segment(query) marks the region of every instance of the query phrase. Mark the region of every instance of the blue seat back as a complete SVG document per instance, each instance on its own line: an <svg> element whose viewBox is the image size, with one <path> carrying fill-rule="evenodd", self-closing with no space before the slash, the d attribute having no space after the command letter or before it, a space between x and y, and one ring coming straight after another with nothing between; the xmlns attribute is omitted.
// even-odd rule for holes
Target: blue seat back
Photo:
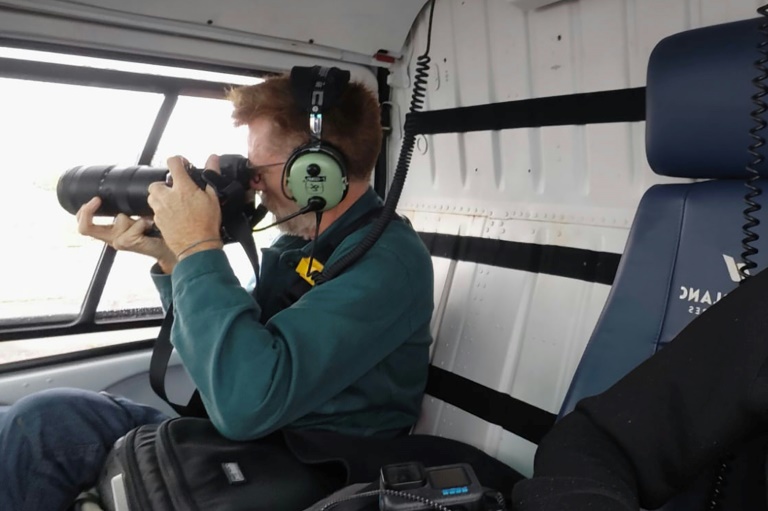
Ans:
<svg viewBox="0 0 768 511"><path fill-rule="evenodd" d="M571 411L579 400L603 391L673 339L686 325L738 285L742 248L747 169L752 158L747 150L752 140L748 130L756 124L749 115L755 107L750 98L759 90L751 82L759 74L753 63L760 57L757 47L762 37L757 27L762 20L748 20L679 33L658 43L649 60L646 95L647 103L646 151L651 168L660 175L709 180L651 187L641 200L611 292L575 374L561 410L561 416ZM689 511L700 508L711 485L704 481L693 495L683 496L664 507L668 510ZM761 226L755 232L766 234L754 245L760 252L753 259L761 271L768 262L767 230ZM761 200L768 210L768 189ZM759 171L765 175L766 164ZM734 504L729 510L740 509Z"/></svg>

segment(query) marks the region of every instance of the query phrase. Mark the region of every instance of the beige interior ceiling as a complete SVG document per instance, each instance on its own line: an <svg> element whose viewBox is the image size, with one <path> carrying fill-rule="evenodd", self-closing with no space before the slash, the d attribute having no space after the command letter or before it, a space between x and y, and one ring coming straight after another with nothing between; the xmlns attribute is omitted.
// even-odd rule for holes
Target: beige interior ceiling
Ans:
<svg viewBox="0 0 768 511"><path fill-rule="evenodd" d="M384 50L396 56L401 53L413 21L427 0L162 0L0 0L0 19L9 14L44 17L49 21L58 19L95 26L144 31L193 39L202 39L302 55L331 58L366 65L378 51ZM3 31L0 24L0 35L7 36ZM83 32L82 37L87 40L88 35Z"/></svg>

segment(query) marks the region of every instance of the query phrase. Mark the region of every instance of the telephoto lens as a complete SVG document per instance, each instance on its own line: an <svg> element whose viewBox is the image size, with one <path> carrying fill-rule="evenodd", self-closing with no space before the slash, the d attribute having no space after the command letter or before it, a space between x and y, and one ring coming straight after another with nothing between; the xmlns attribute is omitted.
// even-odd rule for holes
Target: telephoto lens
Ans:
<svg viewBox="0 0 768 511"><path fill-rule="evenodd" d="M128 167L110 166L78 166L64 172L57 183L57 195L60 205L71 214L76 214L81 206L97 195L101 200L101 205L94 215L99 216L115 216L120 213L132 216L153 216L153 212L147 202L149 184L156 182L168 182L169 172L167 168L158 168L147 166L132 166ZM220 162L222 178L240 183L243 189L248 190L252 174L247 159L239 155L221 155ZM202 171L191 166L187 171L192 178L201 188L205 188L206 184L202 177Z"/></svg>
<svg viewBox="0 0 768 511"><path fill-rule="evenodd" d="M94 215L98 216L115 216L120 213L132 216L152 216L153 212L147 203L148 187L151 183L166 180L168 169L143 166L120 167L114 166L79 166L68 170L60 177L57 186L57 195L60 205L71 214L76 214L80 207L92 198L97 196L101 198L101 205Z"/></svg>

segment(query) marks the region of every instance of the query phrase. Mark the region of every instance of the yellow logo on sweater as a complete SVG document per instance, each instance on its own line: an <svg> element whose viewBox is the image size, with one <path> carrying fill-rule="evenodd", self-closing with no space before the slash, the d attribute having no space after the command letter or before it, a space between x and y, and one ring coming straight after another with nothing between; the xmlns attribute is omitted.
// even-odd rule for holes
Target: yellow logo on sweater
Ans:
<svg viewBox="0 0 768 511"><path fill-rule="evenodd" d="M314 258L312 261L312 266L309 272L309 265L310 257L305 257L300 260L295 269L296 273L311 285L314 287L315 283L311 275L317 272L321 272L324 268L323 264Z"/></svg>

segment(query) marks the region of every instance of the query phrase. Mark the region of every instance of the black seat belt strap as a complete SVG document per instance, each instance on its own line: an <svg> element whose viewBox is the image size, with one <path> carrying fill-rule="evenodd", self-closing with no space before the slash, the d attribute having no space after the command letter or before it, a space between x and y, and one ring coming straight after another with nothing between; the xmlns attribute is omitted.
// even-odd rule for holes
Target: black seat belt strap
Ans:
<svg viewBox="0 0 768 511"><path fill-rule="evenodd" d="M150 385L154 392L178 413L182 416L186 416L207 418L207 413L198 390L195 390L187 405L182 405L172 402L168 399L165 387L165 381L169 362L173 349L170 338L174 315L172 302L162 323L158 337L155 342L151 359L149 373ZM251 227L245 217L241 217L227 225L227 232L242 246L252 265L257 284L259 276L259 261Z"/></svg>
<svg viewBox="0 0 768 511"><path fill-rule="evenodd" d="M181 416L187 416L207 418L207 414L198 391L195 390L187 405L180 405L169 400L166 393L165 382L169 360L174 348L169 340L173 321L173 307L171 303L162 324L161 328L154 346L150 364L149 374L150 386L156 394Z"/></svg>

